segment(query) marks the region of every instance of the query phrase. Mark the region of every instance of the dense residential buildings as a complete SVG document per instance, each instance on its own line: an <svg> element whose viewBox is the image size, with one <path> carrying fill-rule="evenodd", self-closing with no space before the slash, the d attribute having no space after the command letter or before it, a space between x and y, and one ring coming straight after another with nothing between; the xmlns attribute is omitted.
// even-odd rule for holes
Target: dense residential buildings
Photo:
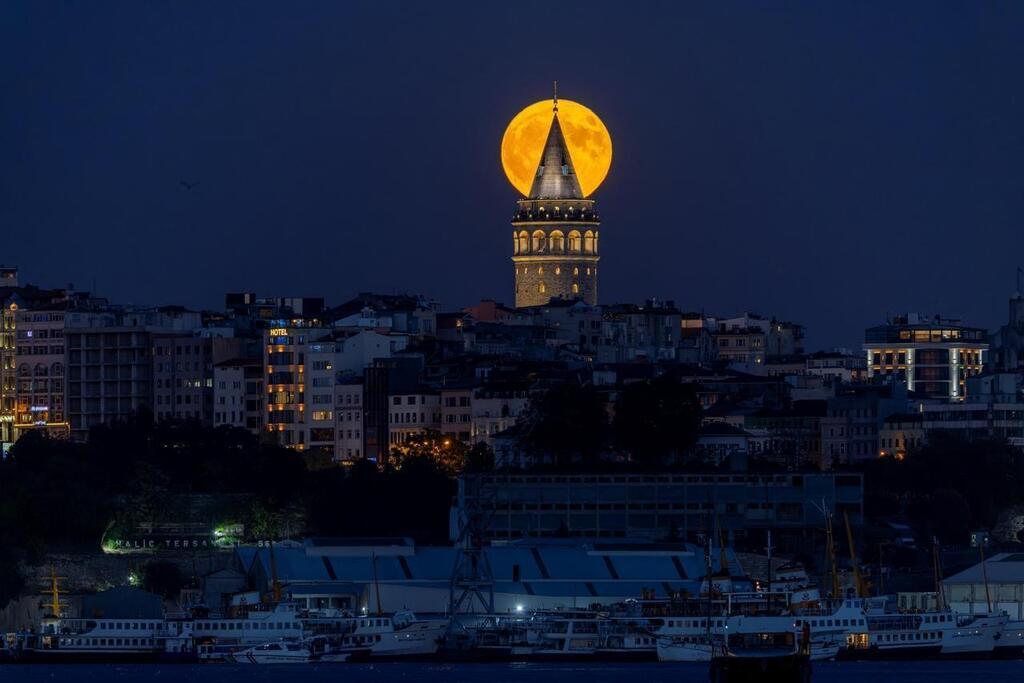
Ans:
<svg viewBox="0 0 1024 683"><path fill-rule="evenodd" d="M0 425L5 449L28 430L43 430L50 436L84 440L94 426L142 416L242 428L287 447L342 463L398 457L411 439L426 431L438 431L447 442L482 443L494 449L500 465L528 468L548 463L547 455L524 451L519 444L532 399L567 380L599 388L611 420L625 386L666 376L691 387L702 409L700 431L688 457L727 468L830 469L884 456L904 457L941 431L968 438L1004 438L1024 448L1021 376L1015 371L983 372L989 342L981 329L950 320L906 314L866 331L863 354L837 349L806 354L802 325L752 313L730 317L683 312L670 300L652 298L641 304L600 304L566 295L512 308L490 299L457 311L444 312L436 301L419 295L362 293L333 308L321 297L257 297L254 293L227 294L224 311L190 311L178 306L124 307L74 291L14 285L8 268L0 333ZM1024 311L1014 295L1010 324L992 336L999 364L1012 366L1013 335ZM544 219L551 230L565 218Z"/></svg>
<svg viewBox="0 0 1024 683"><path fill-rule="evenodd" d="M966 393L966 379L982 371L989 345L984 329L964 326L960 321L909 313L890 317L886 324L869 328L865 332L864 348L871 377L894 378L906 383L907 389L922 398L945 398L962 401Z"/></svg>

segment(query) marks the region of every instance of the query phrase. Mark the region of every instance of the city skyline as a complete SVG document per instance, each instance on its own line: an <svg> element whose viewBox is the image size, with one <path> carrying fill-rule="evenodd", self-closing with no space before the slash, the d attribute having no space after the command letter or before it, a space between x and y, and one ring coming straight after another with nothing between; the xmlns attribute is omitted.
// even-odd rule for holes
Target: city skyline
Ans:
<svg viewBox="0 0 1024 683"><path fill-rule="evenodd" d="M1018 127L1024 105L1012 98L1012 76L1024 62L1016 21L992 9L904 6L891 11L809 6L784 14L738 6L614 8L590 14L560 5L551 21L575 20L572 68L520 46L516 32L472 29L511 22L512 9L474 8L446 17L421 8L326 6L283 12L266 5L248 8L244 16L226 7L109 6L61 10L36 4L5 8L4 57L14 68L0 116L6 162L0 163L0 220L18 235L5 249L4 262L20 266L23 279L46 286L75 285L123 302L217 308L225 291L252 290L269 295L322 295L335 302L362 290L424 293L453 310L487 297L511 304L515 296L507 267L509 213L516 196L502 176L498 150L502 132L515 111L550 94L550 80L559 79L563 95L598 110L616 137L616 165L598 193L604 227L601 303L673 298L681 308L726 315L752 310L804 323L810 348L857 345L862 330L900 309L937 313L990 329L1003 324L1018 262L1021 179L1015 168L1024 146ZM978 266L963 258L979 251Z"/></svg>

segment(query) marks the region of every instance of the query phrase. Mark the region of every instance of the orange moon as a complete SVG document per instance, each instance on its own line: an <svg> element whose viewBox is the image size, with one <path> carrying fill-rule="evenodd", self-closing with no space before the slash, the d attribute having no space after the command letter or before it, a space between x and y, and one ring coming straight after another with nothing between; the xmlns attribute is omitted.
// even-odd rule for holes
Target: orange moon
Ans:
<svg viewBox="0 0 1024 683"><path fill-rule="evenodd" d="M569 149L569 153L584 196L592 194L604 180L609 172L612 156L612 144L609 132L598 116L588 108L574 101L558 99L558 117ZM501 161L508 180L523 196L528 196L552 121L552 100L544 100L530 105L517 114L508 125L501 142Z"/></svg>

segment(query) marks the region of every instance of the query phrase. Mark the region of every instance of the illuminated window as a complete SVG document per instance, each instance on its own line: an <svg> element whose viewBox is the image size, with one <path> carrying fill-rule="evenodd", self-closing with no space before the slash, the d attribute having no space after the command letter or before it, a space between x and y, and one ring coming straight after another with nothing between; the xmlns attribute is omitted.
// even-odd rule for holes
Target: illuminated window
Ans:
<svg viewBox="0 0 1024 683"><path fill-rule="evenodd" d="M546 290L545 285L542 281L539 285L539 293L543 294Z"/></svg>
<svg viewBox="0 0 1024 683"><path fill-rule="evenodd" d="M555 230L550 234L549 241L550 250L559 253L563 252L565 247L565 242L564 235L561 231Z"/></svg>
<svg viewBox="0 0 1024 683"><path fill-rule="evenodd" d="M579 293L579 286L577 283L573 283L572 286L572 292L575 294Z"/></svg>
<svg viewBox="0 0 1024 683"><path fill-rule="evenodd" d="M595 253L595 237L593 232L588 230L584 233L583 240L583 252L587 254L591 254Z"/></svg>
<svg viewBox="0 0 1024 683"><path fill-rule="evenodd" d="M558 275L560 275L560 267L556 266L555 270L555 274Z"/></svg>
<svg viewBox="0 0 1024 683"><path fill-rule="evenodd" d="M538 273L538 274L542 275L544 271L543 270L543 266L539 266L537 271Z"/></svg>
<svg viewBox="0 0 1024 683"><path fill-rule="evenodd" d="M574 276L578 276L579 274L579 269L578 267L574 267L573 270L573 274Z"/></svg>
<svg viewBox="0 0 1024 683"><path fill-rule="evenodd" d="M532 234L532 251L535 253L539 253L544 251L545 241L545 232L538 230Z"/></svg>
<svg viewBox="0 0 1024 683"><path fill-rule="evenodd" d="M579 253L581 248L581 235L579 231L574 230L569 233L568 240L568 251L572 253Z"/></svg>

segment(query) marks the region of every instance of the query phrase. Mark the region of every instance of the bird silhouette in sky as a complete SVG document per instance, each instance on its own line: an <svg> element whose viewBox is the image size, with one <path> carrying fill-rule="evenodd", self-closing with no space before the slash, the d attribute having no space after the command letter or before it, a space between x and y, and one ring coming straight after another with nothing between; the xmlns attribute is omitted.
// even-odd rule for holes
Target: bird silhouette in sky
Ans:
<svg viewBox="0 0 1024 683"><path fill-rule="evenodd" d="M180 184L187 190L191 190L195 188L199 183L198 181L190 182L181 179Z"/></svg>

